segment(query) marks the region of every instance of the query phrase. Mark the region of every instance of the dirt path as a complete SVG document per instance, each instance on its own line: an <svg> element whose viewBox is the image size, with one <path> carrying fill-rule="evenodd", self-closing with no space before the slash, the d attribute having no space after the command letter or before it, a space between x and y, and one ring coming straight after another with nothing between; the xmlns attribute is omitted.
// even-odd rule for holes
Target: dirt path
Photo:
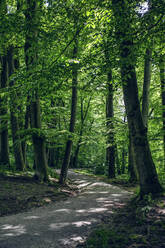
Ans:
<svg viewBox="0 0 165 248"><path fill-rule="evenodd" d="M93 178L75 173L70 171L68 176L76 182L81 192L78 196L72 197L65 201L61 201L47 206L34 209L28 212L10 216L2 217L0 219L0 248L67 248L65 247L71 248L76 247L77 244L85 239L89 232L94 227L107 217L109 218L113 213L114 207L121 207L130 197L130 193L120 188L98 181Z"/></svg>

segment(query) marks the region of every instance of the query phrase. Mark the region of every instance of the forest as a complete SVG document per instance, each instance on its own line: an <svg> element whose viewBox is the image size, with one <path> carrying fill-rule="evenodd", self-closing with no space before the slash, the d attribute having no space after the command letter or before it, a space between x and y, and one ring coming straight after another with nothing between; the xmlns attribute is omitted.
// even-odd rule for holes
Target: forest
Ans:
<svg viewBox="0 0 165 248"><path fill-rule="evenodd" d="M70 170L96 177L113 184L126 185L132 188L139 205L146 200L152 202L157 198L164 197L165 173L165 12L165 0L150 0L146 1L124 0L0 0L0 7L0 160L0 172L1 188L8 181L12 181L14 177L21 180L31 180L40 186L40 192L45 185L49 185L64 189L70 192L72 186L68 174ZM13 213L4 208L0 203L1 216ZM133 246L109 246L103 245L95 246L83 246L100 248L113 247L135 247ZM0 191L0 201L3 202L3 197ZM3 194L7 194L12 189L9 188ZM159 247L155 245L137 247ZM165 241L161 247L165 247Z"/></svg>

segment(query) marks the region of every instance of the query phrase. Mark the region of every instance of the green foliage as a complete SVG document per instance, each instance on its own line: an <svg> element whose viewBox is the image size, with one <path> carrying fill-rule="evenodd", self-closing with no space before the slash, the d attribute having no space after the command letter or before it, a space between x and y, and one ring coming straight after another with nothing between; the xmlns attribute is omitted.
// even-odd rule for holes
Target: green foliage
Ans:
<svg viewBox="0 0 165 248"><path fill-rule="evenodd" d="M114 86L114 116L113 121L115 129L115 141L117 145L119 162L122 165L122 150L126 150L126 157L124 163L126 168L124 178L128 179L128 126L122 92L122 80L120 75L119 46L115 39L115 20L111 2L94 0L86 1L49 1L36 13L38 21L31 29L37 29L38 35L37 40L33 39L33 49L28 51L29 56L33 57L37 50L37 61L30 64L27 71L24 48L26 40L27 28L25 16L26 4L20 0L21 4L17 10L17 1L7 0L8 12L6 12L6 7L2 5L0 16L0 30L3 35L0 44L0 55L6 55L8 47L13 46L15 53L14 57L19 59L19 65L8 81L14 81L14 86L0 89L0 98L19 96L15 108L15 116L19 119L20 131L16 134L21 136L18 142L28 142L27 158L31 169L33 162L32 134L45 138L48 149L53 146L58 166L60 167L63 159L66 141L72 136L68 131L70 112L72 73L72 53L75 39L78 39L79 44L78 59L78 94L77 115L75 133L72 137L73 143L72 156L73 158L79 145L79 150L76 168L86 167L92 170L96 175L107 174L107 169L105 165L106 147L112 144L106 144L106 138L107 134L105 112L107 71L112 70L112 82ZM165 51L163 38L164 32L163 11L165 6L160 2L154 1L152 12L140 13L141 3L137 5L134 1L129 3L128 9L131 16L131 28L132 34L130 39L134 38L133 52L137 56L135 60L138 84L139 97L141 101L144 70L145 47L151 47L153 51L152 64L152 73L150 93L150 101L148 131L149 140L154 161L162 184L165 180L162 119L161 94L159 72L159 62ZM41 109L42 128L31 128L25 129L25 121L26 107L30 105L31 98L36 88L40 99ZM10 154L13 159L13 148L11 142L11 126L9 121ZM1 115L1 120L10 120L10 113ZM109 58L108 67L106 57L104 55L106 49ZM75 19L79 30L75 32ZM5 126L1 123L0 131ZM127 15L125 21L127 28ZM8 169L2 166L4 170Z"/></svg>
<svg viewBox="0 0 165 248"><path fill-rule="evenodd" d="M128 243L128 237L125 236L125 234L119 233L112 229L107 227L102 227L100 228L99 228L90 235L89 239L88 239L86 244L86 248L110 248L108 247L114 248L118 248L125 247Z"/></svg>

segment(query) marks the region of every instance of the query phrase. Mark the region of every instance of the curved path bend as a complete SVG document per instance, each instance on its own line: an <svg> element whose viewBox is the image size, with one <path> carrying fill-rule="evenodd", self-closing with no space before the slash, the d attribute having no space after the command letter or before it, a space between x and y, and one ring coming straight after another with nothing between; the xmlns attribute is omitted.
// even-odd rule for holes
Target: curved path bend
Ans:
<svg viewBox="0 0 165 248"><path fill-rule="evenodd" d="M27 212L0 218L0 248L73 248L85 240L91 230L105 218L112 216L114 209L120 207L127 202L130 197L130 193L120 188L97 180L91 177L82 175L69 171L69 178L75 180L81 192L78 196L69 197L67 200L55 203L42 207L33 209Z"/></svg>

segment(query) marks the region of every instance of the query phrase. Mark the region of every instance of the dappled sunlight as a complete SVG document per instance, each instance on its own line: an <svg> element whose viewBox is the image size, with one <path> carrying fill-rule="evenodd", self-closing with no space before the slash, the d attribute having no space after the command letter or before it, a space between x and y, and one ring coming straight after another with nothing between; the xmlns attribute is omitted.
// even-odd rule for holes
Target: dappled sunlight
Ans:
<svg viewBox="0 0 165 248"><path fill-rule="evenodd" d="M56 230L70 225L72 223L66 222L62 223L53 223L49 225L49 229L52 230Z"/></svg>
<svg viewBox="0 0 165 248"><path fill-rule="evenodd" d="M94 181L88 178L88 180L83 179L78 181L77 177L75 181L81 193L76 197L72 197L64 201L59 202L55 204L53 203L45 207L32 210L29 214L19 215L18 219L14 218L0 226L0 237L1 243L0 247L4 248L7 243L8 247L15 248L23 247L30 248L25 244L25 240L30 240L30 242L35 242L35 248L40 247L48 247L46 245L52 242L53 246L60 248L61 247L76 247L77 244L84 241L90 230L106 220L114 214L114 210L123 206L122 199L126 200L126 195L122 194L122 190L120 188L98 181ZM129 194L124 190L128 197ZM18 241L20 245L16 245ZM5 244L3 247L2 244ZM13 224L18 223L20 224Z"/></svg>
<svg viewBox="0 0 165 248"><path fill-rule="evenodd" d="M158 213L161 214L165 215L165 209L162 209L162 208L158 210Z"/></svg>
<svg viewBox="0 0 165 248"><path fill-rule="evenodd" d="M28 216L23 218L26 220L27 219L28 220L33 219L37 219L41 217L38 216Z"/></svg>
<svg viewBox="0 0 165 248"><path fill-rule="evenodd" d="M84 242L85 238L84 237L73 235L75 236L73 236L69 238L64 238L59 240L62 246L63 245L64 245L69 248L69 246L70 248L72 243L73 245L74 241L76 243L80 243Z"/></svg>
<svg viewBox="0 0 165 248"><path fill-rule="evenodd" d="M90 208L90 209L86 211L90 213L95 213L104 212L108 210L108 208Z"/></svg>
<svg viewBox="0 0 165 248"><path fill-rule="evenodd" d="M112 196L119 197L123 195L121 193L117 193L115 194L111 194Z"/></svg>
<svg viewBox="0 0 165 248"><path fill-rule="evenodd" d="M77 213L84 213L88 211L85 209L79 209L81 210L76 210Z"/></svg>
<svg viewBox="0 0 165 248"><path fill-rule="evenodd" d="M97 221L96 219L90 219L90 221L86 221L82 220L83 221L70 222L66 222L62 223L62 222L57 223L53 223L49 225L49 229L52 230L56 230L69 226L74 226L78 228L84 226L88 226Z"/></svg>
<svg viewBox="0 0 165 248"><path fill-rule="evenodd" d="M91 183L83 183L79 185L78 184L78 188L82 188L87 186Z"/></svg>
<svg viewBox="0 0 165 248"><path fill-rule="evenodd" d="M80 236L74 236L76 237L72 237L71 240L78 242L81 242L85 240Z"/></svg>
<svg viewBox="0 0 165 248"><path fill-rule="evenodd" d="M76 221L78 222L74 222L71 224L77 226L75 227L80 227L86 225L91 225L91 222L87 221Z"/></svg>
<svg viewBox="0 0 165 248"><path fill-rule="evenodd" d="M107 188L107 184L103 182L95 182L91 184L91 187L93 187L100 186L98 187L102 186L106 186Z"/></svg>
<svg viewBox="0 0 165 248"><path fill-rule="evenodd" d="M97 198L96 201L99 202L109 202L113 203L113 201L112 200L108 200L106 196L106 198L104 197L99 197L101 198Z"/></svg>
<svg viewBox="0 0 165 248"><path fill-rule="evenodd" d="M109 192L107 191L98 191L97 194L109 194ZM84 194L96 194L96 191L87 191L89 192L85 192Z"/></svg>
<svg viewBox="0 0 165 248"><path fill-rule="evenodd" d="M91 184L92 183L86 180L77 180L73 183L79 184L77 186L78 188L82 188L87 186Z"/></svg>
<svg viewBox="0 0 165 248"><path fill-rule="evenodd" d="M16 225L4 224L6 225L2 225L0 228L0 232L1 232L3 236L8 236L10 237L15 236L19 236L26 233L26 230L24 225Z"/></svg>
<svg viewBox="0 0 165 248"><path fill-rule="evenodd" d="M69 213L73 210L67 209L58 209L53 212L62 212Z"/></svg>

